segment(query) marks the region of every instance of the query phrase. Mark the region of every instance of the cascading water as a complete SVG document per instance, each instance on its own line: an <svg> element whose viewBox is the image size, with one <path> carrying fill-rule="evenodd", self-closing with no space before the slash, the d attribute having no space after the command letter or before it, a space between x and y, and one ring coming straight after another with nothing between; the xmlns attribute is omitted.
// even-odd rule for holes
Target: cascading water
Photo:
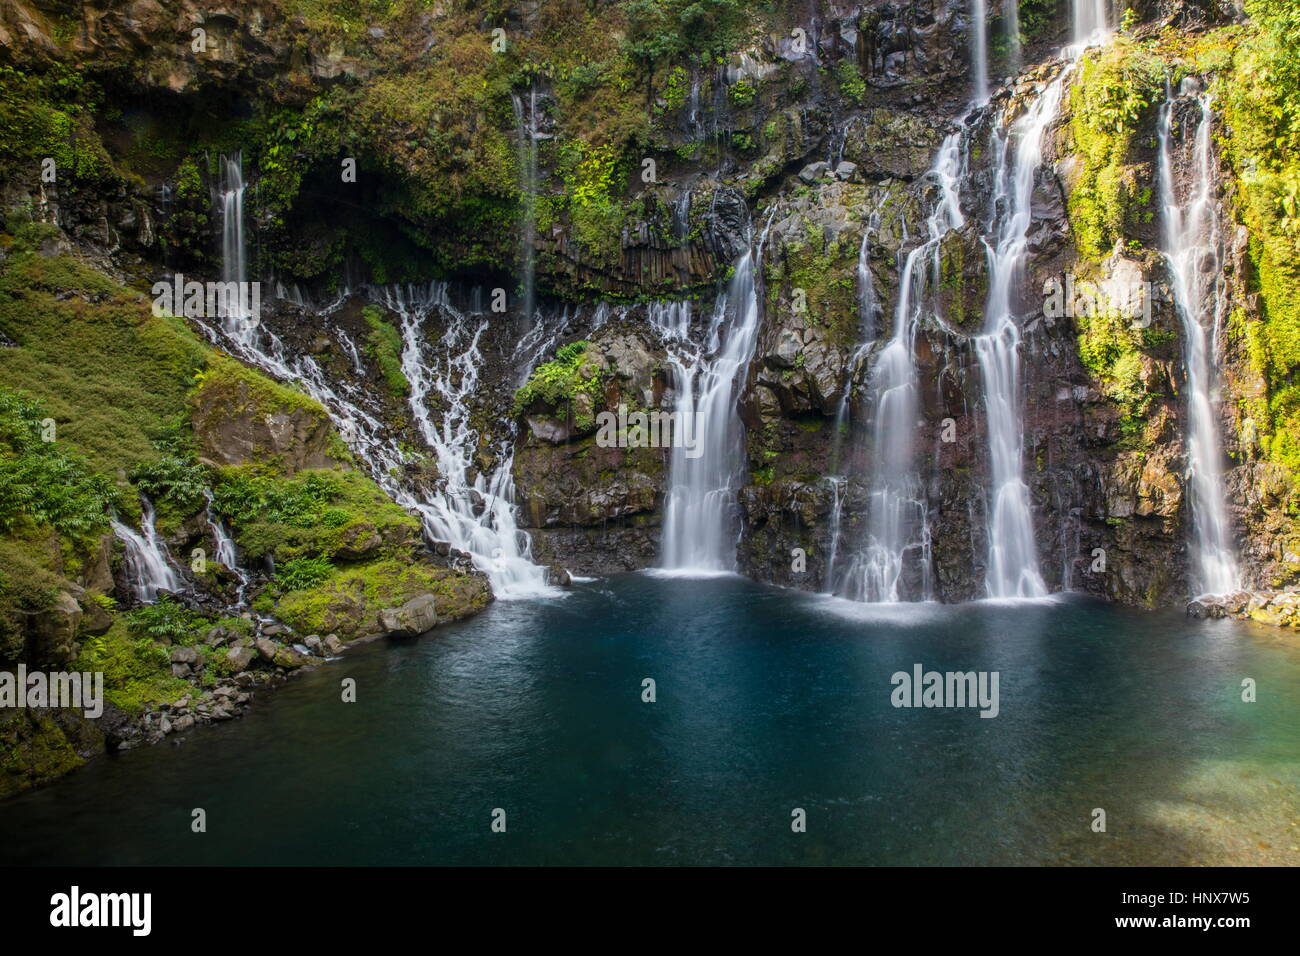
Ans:
<svg viewBox="0 0 1300 956"><path fill-rule="evenodd" d="M1072 9L1072 32L1074 44L1078 47L1093 45L1103 42L1110 33L1108 10L1108 0L1073 0Z"/></svg>
<svg viewBox="0 0 1300 956"><path fill-rule="evenodd" d="M129 585L137 600L143 603L151 603L157 600L159 590L174 592L182 591L184 583L172 566L164 544L157 535L154 509L148 499L141 496L141 532L138 533L115 518L111 522L112 530L125 546L125 569Z"/></svg>
<svg viewBox="0 0 1300 956"><path fill-rule="evenodd" d="M1040 597L1048 592L1038 568L1029 491L1023 477L1023 425L1020 404L1020 327L1015 301L1022 280L1035 178L1040 165L1043 133L1057 115L1065 76L1064 71L1036 96L1022 116L1009 125L1000 127L994 134L995 167L993 217L985 237L989 279L983 333L973 339L982 375L989 446L990 487L987 512L988 560L985 591L991 598Z"/></svg>
<svg viewBox="0 0 1300 956"><path fill-rule="evenodd" d="M667 342L674 366L675 411L680 428L684 419L693 417L695 432L704 453L692 458L684 444L676 444L672 451L661 551L661 569L709 573L734 572L737 538L736 491L743 473L744 452L743 429L737 407L761 323L760 276L763 249L772 218L770 214L758 242L740 257L726 292L719 299L711 321L708 349L693 350L682 347L688 333L689 313L684 305L651 311L651 318Z"/></svg>
<svg viewBox="0 0 1300 956"><path fill-rule="evenodd" d="M1181 95L1196 98L1200 110L1192 147L1192 185L1184 203L1179 203L1173 170L1173 121L1178 98L1170 90L1160 111L1158 132L1160 195L1165 259L1169 272L1177 311L1182 327L1187 382L1187 469L1193 525L1193 592L1220 595L1239 589L1240 577L1226 508L1222 477L1222 451L1215 413L1215 357L1224 308L1222 247L1215 195L1215 178L1211 138L1213 118L1211 97L1208 93L1196 94L1194 84Z"/></svg>
<svg viewBox="0 0 1300 956"><path fill-rule="evenodd" d="M217 562L223 565L235 575L238 582L236 606L243 606L248 577L239 565L236 547L232 536L219 516L213 512L213 497L210 491L205 493L207 503L206 519L214 544L214 557Z"/></svg>
<svg viewBox="0 0 1300 956"><path fill-rule="evenodd" d="M256 336L257 319L248 308L247 289L247 250L244 228L243 200L246 187L242 175L242 157L239 152L222 158L222 177L220 191L222 234L222 282L237 284L238 293L229 300L220 318L228 334L243 341Z"/></svg>
<svg viewBox="0 0 1300 956"><path fill-rule="evenodd" d="M1019 70L1021 63L1021 46L1019 12L1018 8L1019 0L1003 0L1002 8L1003 30L1007 53L1006 58L1008 70L1013 73Z"/></svg>
<svg viewBox="0 0 1300 956"><path fill-rule="evenodd" d="M831 577L833 592L856 601L895 602L903 598L905 570L916 566L921 599L931 598L930 564L925 558L929 539L926 500L914 460L917 445L919 380L915 359L915 336L931 304L926 288L937 285L940 263L939 255L942 238L964 222L958 194L961 133L948 135L937 154L930 175L939 188L939 196L927 221L926 240L908 252L902 268L892 337L878 354L871 373L870 400L875 416L873 435L874 456L868 504L867 538L860 550L850 558L839 581Z"/></svg>
<svg viewBox="0 0 1300 956"><path fill-rule="evenodd" d="M477 389L483 357L478 346L490 320L457 310L449 299L445 282L418 289L385 289L384 304L400 316L404 347L401 364L410 384L410 407L419 432L434 452L441 481L437 494L413 503L431 536L471 555L476 566L487 574L498 597L523 597L557 593L547 582L547 569L532 562L529 537L517 527L512 473L513 451L508 441L500 450L496 469L487 476L474 464L480 436L470 421L469 401ZM435 345L426 347L421 329L425 319L436 314L446 322L445 332ZM432 420L426 401L431 392L437 395L443 413L440 426Z"/></svg>
<svg viewBox="0 0 1300 956"><path fill-rule="evenodd" d="M486 478L473 464L479 435L469 426L467 400L476 388L482 357L477 344L488 323L457 309L449 299L446 282L426 286L378 289L377 298L400 316L404 341L403 370L411 384L410 404L417 426L436 454L441 482L437 488L407 486L393 476L401 474L409 457L379 418L379 410L367 411L371 398L355 386L332 383L311 355L290 356L275 334L253 322L223 323L218 328L198 322L213 343L225 345L233 354L280 379L296 381L327 410L340 433L375 480L400 505L421 516L427 536L469 554L475 566L486 574L498 599L560 593L546 583L547 569L532 562L528 536L516 527L511 451L503 447L496 470ZM222 193L224 275L243 267L242 178L231 178L229 170L238 171L238 161L227 161L228 186ZM448 323L436 356L429 356L419 327L434 314ZM424 400L432 388L442 400L446 413L442 428L435 427ZM335 330L352 355L356 349L341 330Z"/></svg>
<svg viewBox="0 0 1300 956"><path fill-rule="evenodd" d="M1048 591L1039 571L1029 493L1023 477L1023 424L1020 403L1020 324L1015 303L1023 278L1035 178L1041 164L1043 134L1057 117L1065 81L1072 70L1073 62L1031 98L1023 114L1009 124L1005 114L994 134L995 177L991 219L985 232L989 285L983 332L973 340L982 374L989 445L990 486L986 512L988 545L986 593L991 598L1029 598L1044 596ZM1073 7L1073 45L1065 52L1075 62L1089 45L1104 41L1109 34L1106 0L1075 0Z"/></svg>

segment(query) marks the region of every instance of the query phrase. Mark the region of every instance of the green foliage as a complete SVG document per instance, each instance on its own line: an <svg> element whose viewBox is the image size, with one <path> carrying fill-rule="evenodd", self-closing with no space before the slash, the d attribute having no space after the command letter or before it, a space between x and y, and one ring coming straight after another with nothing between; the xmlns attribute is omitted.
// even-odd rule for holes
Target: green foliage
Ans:
<svg viewBox="0 0 1300 956"><path fill-rule="evenodd" d="M730 103L737 108L745 108L754 104L757 96L757 91L753 84L746 79L741 78L727 88L727 92Z"/></svg>
<svg viewBox="0 0 1300 956"><path fill-rule="evenodd" d="M1267 396L1245 400L1245 413L1256 422L1266 455L1300 478L1300 388L1296 382L1300 367L1300 56L1300 3L1295 0L1250 0L1246 6L1254 22L1234 46L1230 69L1221 72L1214 90L1224 110L1224 154L1237 176L1236 206L1251 236L1248 250L1253 268L1253 290L1260 293L1260 322L1235 322L1231 327L1245 337L1250 363L1266 384ZM1226 30L1217 45L1232 50L1231 38Z"/></svg>
<svg viewBox="0 0 1300 956"><path fill-rule="evenodd" d="M209 624L208 620L185 607L171 597L164 595L155 603L142 606L126 615L127 629L135 636L166 643L189 644L193 642L197 630Z"/></svg>
<svg viewBox="0 0 1300 956"><path fill-rule="evenodd" d="M367 538L378 534L384 542L379 549L386 553L402 550L418 540L419 522L390 500L375 484L357 471L310 470L285 478L251 466L221 469L214 492L214 510L230 520L236 541L249 557L255 559L271 554L280 563L307 556L333 556L358 537Z"/></svg>
<svg viewBox="0 0 1300 956"><path fill-rule="evenodd" d="M282 591L295 591L313 588L328 578L336 570L327 557L301 557L287 561L277 568L275 578L277 584Z"/></svg>
<svg viewBox="0 0 1300 956"><path fill-rule="evenodd" d="M650 70L685 56L715 58L734 48L740 40L748 24L747 12L740 0L627 0L622 6L628 25L626 37L627 51L634 61Z"/></svg>
<svg viewBox="0 0 1300 956"><path fill-rule="evenodd" d="M341 477L329 471L309 471L289 480L244 467L227 469L222 472L214 494L214 505L220 513L239 523L260 520L307 528L322 518L326 509L341 493Z"/></svg>
<svg viewBox="0 0 1300 956"><path fill-rule="evenodd" d="M110 512L118 502L118 490L110 478L93 472L86 461L61 449L55 442L42 441L42 421L48 418L40 406L0 386L0 531L11 533L29 525L46 526L75 540L86 541L97 537L108 528Z"/></svg>
<svg viewBox="0 0 1300 956"><path fill-rule="evenodd" d="M94 129L92 113L100 92L73 69L60 64L52 66L43 76L27 74L8 66L0 66L0 177L35 183L40 181L41 161L48 157L54 160L60 184L91 187L114 177L112 165Z"/></svg>
<svg viewBox="0 0 1300 956"><path fill-rule="evenodd" d="M859 103L865 102L867 90L866 83L858 69L856 61L852 58L846 57L837 64L835 70L835 76L841 95L852 102Z"/></svg>
<svg viewBox="0 0 1300 956"><path fill-rule="evenodd" d="M538 366L523 387L517 390L515 398L515 415L521 414L536 403L554 408L571 407L574 398L581 392L595 398L599 393L603 378L599 353L586 341L577 341L561 347L552 361ZM589 426L590 422L584 420L577 423L580 428Z"/></svg>
<svg viewBox="0 0 1300 956"><path fill-rule="evenodd" d="M190 457L173 454L165 454L160 459L139 466L132 472L131 479L140 491L158 504L166 504L183 516L193 514L201 510L210 478L206 468Z"/></svg>
<svg viewBox="0 0 1300 956"><path fill-rule="evenodd" d="M1075 317L1078 334L1079 352L1084 364L1098 380L1104 394L1121 407L1120 431L1130 440L1136 439L1145 426L1145 417L1153 397L1142 381L1144 348L1162 340L1158 330L1134 329L1131 317L1121 309L1108 308L1103 298L1089 284L1080 283L1078 293L1097 296L1098 308L1077 310Z"/></svg>
<svg viewBox="0 0 1300 956"><path fill-rule="evenodd" d="M123 621L117 621L104 636L83 643L80 658L72 665L75 671L104 673L106 699L121 710L135 714L162 703L174 703L194 690L188 682L172 676L168 652L145 633L134 631Z"/></svg>
<svg viewBox="0 0 1300 956"><path fill-rule="evenodd" d="M381 311L373 305L367 305L362 310L362 316L371 329L367 339L366 352L379 366L388 389L400 397L408 395L410 387L409 382L402 369L403 340L401 335L391 323L385 320Z"/></svg>
<svg viewBox="0 0 1300 956"><path fill-rule="evenodd" d="M1128 160L1133 136L1158 101L1163 87L1163 64L1139 43L1121 35L1105 47L1089 52L1081 61L1078 76L1070 88L1070 134L1082 166L1069 198L1070 221L1081 256L1096 263L1105 257L1140 214L1142 202L1135 169Z"/></svg>

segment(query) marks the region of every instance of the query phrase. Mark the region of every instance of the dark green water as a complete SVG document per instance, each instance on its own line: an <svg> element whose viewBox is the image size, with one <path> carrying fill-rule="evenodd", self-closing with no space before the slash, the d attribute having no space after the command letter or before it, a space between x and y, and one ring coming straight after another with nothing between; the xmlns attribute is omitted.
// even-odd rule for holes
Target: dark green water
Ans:
<svg viewBox="0 0 1300 956"><path fill-rule="evenodd" d="M738 579L682 580L635 575L584 585L555 602L498 602L483 615L410 644L371 644L268 695L242 720L189 733L185 739L95 762L49 787L0 804L0 863L139 864L661 864L1300 863L1300 642L1265 628L1130 611L1076 601L1049 605L868 608L761 587ZM999 671L1000 715L982 720L975 710L895 709L889 677L918 663L927 669ZM340 681L357 680L358 703L341 703ZM1258 681L1258 703L1240 702L1244 677ZM807 810L807 833L791 832L791 809ZM507 833L490 832L492 809L506 809ZM189 830L194 807L207 811L207 833ZM657 703L641 702L641 680L657 681ZM1089 829L1096 807L1107 812L1107 833Z"/></svg>

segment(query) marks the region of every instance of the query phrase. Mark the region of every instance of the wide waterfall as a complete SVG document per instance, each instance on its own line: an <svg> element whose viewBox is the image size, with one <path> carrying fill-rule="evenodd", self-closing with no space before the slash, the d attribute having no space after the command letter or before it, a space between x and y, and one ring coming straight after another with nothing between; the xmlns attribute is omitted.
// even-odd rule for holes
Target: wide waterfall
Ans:
<svg viewBox="0 0 1300 956"><path fill-rule="evenodd" d="M371 290L372 297L399 315L404 342L402 365L411 387L410 405L414 421L436 456L440 481L434 488L399 480L410 457L381 420L382 413L362 389L332 380L310 354L291 355L272 332L253 321L201 325L211 340L280 379L295 381L326 408L340 433L373 477L400 505L421 516L427 537L469 554L475 566L486 574L498 599L559 593L547 583L547 569L532 562L529 536L517 528L510 442L499 449L496 469L486 476L473 464L479 435L469 424L468 401L476 390L482 358L477 345L489 322L487 316L455 307L444 281L417 287L384 287ZM243 180L230 178L230 170L239 170L237 161L226 160L228 189L222 191L224 272L246 268L241 219ZM436 347L426 344L422 327L426 322L446 325ZM435 426L425 400L432 391L439 398L444 418ZM333 332L359 364L356 347L339 328ZM342 304L342 300L323 310L323 320Z"/></svg>
<svg viewBox="0 0 1300 956"><path fill-rule="evenodd" d="M498 597L523 597L556 592L547 583L547 569L532 562L529 537L517 528L511 436L497 450L496 468L486 475L475 464L480 435L471 423L470 402L476 392L484 359L478 345L489 324L489 317L459 310L451 303L445 282L417 288L386 288L380 300L400 316L403 341L402 368L410 384L409 405L421 435L434 452L441 481L435 494L407 501L420 513L431 536L473 556L475 565L487 574ZM442 335L432 347L425 342L422 326L433 318L446 324ZM426 401L431 392L438 397L442 420L435 424Z"/></svg>
<svg viewBox="0 0 1300 956"><path fill-rule="evenodd" d="M944 236L964 223L958 194L961 134L955 131L943 141L930 172L940 193L926 222L926 239L907 254L902 267L892 337L876 356L870 379L870 407L874 410L873 465L870 488L867 538L851 557L837 580L833 560L827 569L832 592L857 601L893 602L909 598L931 599L932 589L929 549L928 507L914 459L920 433L918 403L919 382L915 358L915 339L919 327L934 305L928 294L938 282L940 244ZM910 589L904 583L904 573L911 568L917 581ZM833 534L838 552L838 521L833 519ZM836 515L838 519L840 491L836 489Z"/></svg>
<svg viewBox="0 0 1300 956"><path fill-rule="evenodd" d="M1196 96L1200 109L1193 141L1190 190L1184 202L1179 203L1173 169L1173 121L1179 98L1170 91L1161 109L1158 128L1160 196L1164 254L1172 284L1176 309L1182 326L1187 388L1187 473L1193 525L1193 592L1221 595L1237 590L1241 582L1226 509L1222 475L1222 452L1216 415L1214 364L1224 312L1223 254L1215 193L1216 182L1211 141L1213 118L1210 94L1195 95L1195 86L1185 81L1185 96Z"/></svg>
<svg viewBox="0 0 1300 956"><path fill-rule="evenodd" d="M172 565L165 546L156 532L154 509L150 501L141 496L141 532L137 532L115 518L111 523L112 530L125 546L125 573L134 596L142 603L152 603L157 599L159 590L175 592L184 589L183 581Z"/></svg>
<svg viewBox="0 0 1300 956"><path fill-rule="evenodd" d="M735 494L743 476L744 432L737 408L757 339L762 313L760 272L764 245L771 222L771 216L758 240L741 256L727 289L719 298L708 330L708 345L701 349L682 348L683 320L689 323L689 313L652 310L652 322L658 323L668 345L678 344L673 356L676 424L691 420L704 454L691 458L684 443L673 447L666 499L660 565L665 570L711 573L735 572L738 529Z"/></svg>

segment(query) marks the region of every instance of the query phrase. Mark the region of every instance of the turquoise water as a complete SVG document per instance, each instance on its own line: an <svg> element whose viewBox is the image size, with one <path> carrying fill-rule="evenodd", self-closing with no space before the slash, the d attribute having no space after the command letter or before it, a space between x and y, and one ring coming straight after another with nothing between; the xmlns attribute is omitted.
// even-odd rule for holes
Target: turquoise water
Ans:
<svg viewBox="0 0 1300 956"><path fill-rule="evenodd" d="M1121 609L1072 599L1052 604L869 607L758 586L734 577L698 580L632 575L577 586L561 600L496 603L482 615L408 644L368 644L266 696L244 719L191 732L184 739L97 761L44 789L0 804L0 863L137 864L1081 864L1300 863L1300 639L1267 628ZM1000 715L982 720L976 710L894 708L890 675L919 663L927 670L998 671ZM1241 680L1257 680L1258 703L1241 703ZM358 702L341 702L340 681L356 679ZM206 810L207 833L191 833L191 809ZM790 830L794 807L807 811L807 832ZM1092 833L1093 808L1106 810L1107 833ZM493 809L506 812L506 833L491 832ZM656 681L657 702L641 702L646 677Z"/></svg>

